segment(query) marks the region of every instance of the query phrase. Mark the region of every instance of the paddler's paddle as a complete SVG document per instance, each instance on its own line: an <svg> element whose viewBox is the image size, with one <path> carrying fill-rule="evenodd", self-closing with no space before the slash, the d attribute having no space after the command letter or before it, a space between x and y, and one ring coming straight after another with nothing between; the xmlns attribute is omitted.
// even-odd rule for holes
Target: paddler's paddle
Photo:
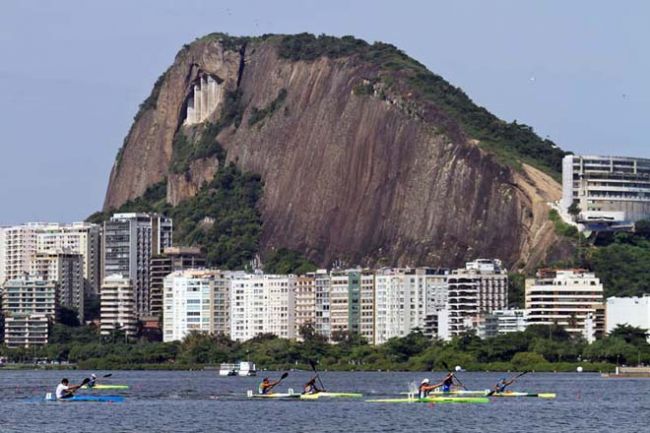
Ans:
<svg viewBox="0 0 650 433"><path fill-rule="evenodd" d="M283 373L280 379L274 384L267 389L270 391L276 386L279 385L282 381L288 377L289 373L288 372L284 372L286 373Z"/></svg>
<svg viewBox="0 0 650 433"><path fill-rule="evenodd" d="M74 393L80 389L85 385L90 382L90 378L84 378L81 384L77 386L78 387L73 390L68 392L68 394L73 395L74 395Z"/></svg>
<svg viewBox="0 0 650 433"><path fill-rule="evenodd" d="M520 377L528 373L530 371L525 371L511 378L508 382L513 382ZM496 386L494 389L489 392L486 396L491 396L496 393L497 389Z"/></svg>
<svg viewBox="0 0 650 433"><path fill-rule="evenodd" d="M112 375L112 373L107 373L109 374L106 374L101 377L106 378L113 376Z"/></svg>
<svg viewBox="0 0 650 433"><path fill-rule="evenodd" d="M457 383L463 387L463 389L467 390L467 387L459 380L454 371L451 370L448 365L445 361L441 361L442 365L446 368L448 372L452 374L455 379L456 379Z"/></svg>
<svg viewBox="0 0 650 433"><path fill-rule="evenodd" d="M309 363L319 382L321 389L321 391L325 391L326 389L323 384L319 374L316 368L316 365L314 361L313 360L309 360Z"/></svg>

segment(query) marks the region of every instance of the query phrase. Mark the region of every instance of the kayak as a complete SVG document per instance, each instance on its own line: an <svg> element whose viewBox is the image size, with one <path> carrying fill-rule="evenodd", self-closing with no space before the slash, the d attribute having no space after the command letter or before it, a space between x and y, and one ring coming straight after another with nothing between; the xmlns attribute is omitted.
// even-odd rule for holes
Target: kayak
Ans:
<svg viewBox="0 0 650 433"><path fill-rule="evenodd" d="M366 402L377 403L489 403L489 398L485 397L462 397L460 396L456 397L436 396L431 397L421 398L402 398L380 399L366 400Z"/></svg>
<svg viewBox="0 0 650 433"><path fill-rule="evenodd" d="M301 394L287 393L276 393L262 394L249 392L247 395L248 398L252 398L273 399L285 399L300 398Z"/></svg>
<svg viewBox="0 0 650 433"><path fill-rule="evenodd" d="M523 392L509 391L493 394L489 397L535 397L540 398L551 399L556 398L556 393L531 393Z"/></svg>
<svg viewBox="0 0 650 433"><path fill-rule="evenodd" d="M90 388L86 385L83 386L82 389L101 390L124 390L129 389L129 385L106 384L98 384L93 387L90 387Z"/></svg>
<svg viewBox="0 0 650 433"><path fill-rule="evenodd" d="M46 395L44 401L67 402L105 402L120 403L125 401L125 398L123 396L113 395L105 395L101 396L97 395L76 395L70 398L62 399L58 399L51 395Z"/></svg>
<svg viewBox="0 0 650 433"><path fill-rule="evenodd" d="M312 394L301 394L299 399L308 400L312 400L322 398L359 398L363 397L363 394L359 393L330 392L319 392Z"/></svg>
<svg viewBox="0 0 650 433"><path fill-rule="evenodd" d="M463 390L441 391L433 391L429 392L430 397L431 396L484 396L491 391L487 389L485 390ZM400 395L417 395L419 392L401 392Z"/></svg>

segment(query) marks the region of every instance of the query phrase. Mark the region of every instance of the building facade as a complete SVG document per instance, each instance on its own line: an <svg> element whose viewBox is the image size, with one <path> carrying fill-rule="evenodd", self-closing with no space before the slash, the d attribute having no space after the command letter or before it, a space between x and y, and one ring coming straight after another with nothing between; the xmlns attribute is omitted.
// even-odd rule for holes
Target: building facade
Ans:
<svg viewBox="0 0 650 433"><path fill-rule="evenodd" d="M563 158L563 193L561 201L562 210L567 214L570 206L575 203L580 207L580 213L576 220L592 229L604 229L628 225L642 219L650 219L650 159L624 157L568 155Z"/></svg>
<svg viewBox="0 0 650 433"><path fill-rule="evenodd" d="M607 298L606 307L606 332L609 333L615 329L618 325L627 325L642 328L650 331L650 294L639 297L613 297ZM648 335L648 341L650 344L650 335Z"/></svg>
<svg viewBox="0 0 650 433"><path fill-rule="evenodd" d="M230 333L229 324L229 280L222 271L212 270L186 270L173 272L164 279L163 339L166 342L183 340L190 332L197 332L213 334L226 334Z"/></svg>
<svg viewBox="0 0 650 433"><path fill-rule="evenodd" d="M82 222L78 222L69 225L54 223L30 223L9 227L0 228L0 284L6 279L18 278L29 272L36 254L68 253L81 254L83 261L83 265L85 290L90 294L97 293L100 281L100 229L98 225Z"/></svg>
<svg viewBox="0 0 650 433"><path fill-rule="evenodd" d="M604 316L603 287L598 278L592 273L579 269L568 270L540 270L535 278L526 279L525 298L525 306L527 313L527 325L558 325L563 327L572 335L584 336L588 341L604 334Z"/></svg>
<svg viewBox="0 0 650 433"><path fill-rule="evenodd" d="M101 306L100 304L101 316L101 334L105 336L114 335L120 332L124 334L125 338L131 338L135 336L137 331L137 316L133 286L130 279L120 274L116 274L105 277L100 292Z"/></svg>
<svg viewBox="0 0 650 433"><path fill-rule="evenodd" d="M5 320L5 344L9 347L32 347L47 344L48 338L49 324L56 320L58 309L57 286L55 282L28 276L5 281L2 293L2 309Z"/></svg>
<svg viewBox="0 0 650 433"><path fill-rule="evenodd" d="M301 339L300 331L303 326L312 326L315 330L316 316L316 280L315 275L313 273L306 275L298 276L296 280L295 293L295 334L298 339Z"/></svg>
<svg viewBox="0 0 650 433"><path fill-rule="evenodd" d="M479 337L484 338L490 338L498 335L525 331L527 326L526 315L526 310L522 309L510 309L506 310L496 310L484 316L483 326L479 333Z"/></svg>
<svg viewBox="0 0 650 433"><path fill-rule="evenodd" d="M48 250L51 252L37 253L31 263L30 268L30 274L44 280L54 282L58 287L58 306L70 308L76 311L79 321L83 323L84 317L84 310L86 287L86 280L84 277L84 259L81 254L66 252L56 252L53 250Z"/></svg>
<svg viewBox="0 0 650 433"><path fill-rule="evenodd" d="M166 248L172 246L172 237L173 227L171 219L155 214L131 213L113 214L110 220L104 223L103 275L120 275L131 280L137 317L142 318L151 316L151 259L153 255L158 255Z"/></svg>
<svg viewBox="0 0 650 433"><path fill-rule="evenodd" d="M152 256L150 264L150 314L154 317L161 317L163 310L163 292L164 278L173 272L192 269L202 269L206 267L206 258L199 248L193 247L166 247L162 254Z"/></svg>
<svg viewBox="0 0 650 433"><path fill-rule="evenodd" d="M448 332L444 332L451 337L460 335L479 326L480 315L507 308L508 278L506 271L499 260L491 260L481 259L476 261L467 263L465 268L452 271L447 280L448 284Z"/></svg>
<svg viewBox="0 0 650 433"><path fill-rule="evenodd" d="M248 274L241 272L230 273L230 335L232 339L240 341L248 340L263 334L272 334L282 338L294 339L296 335L295 316L295 297L297 277L292 275Z"/></svg>

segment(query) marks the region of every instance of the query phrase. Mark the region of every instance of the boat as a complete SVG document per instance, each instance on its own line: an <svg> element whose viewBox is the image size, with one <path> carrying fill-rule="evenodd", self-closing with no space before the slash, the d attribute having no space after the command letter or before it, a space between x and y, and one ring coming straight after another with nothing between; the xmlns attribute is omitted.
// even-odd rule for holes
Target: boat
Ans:
<svg viewBox="0 0 650 433"><path fill-rule="evenodd" d="M366 402L375 403L432 403L436 404L441 403L489 403L490 399L486 397L479 397L447 396L429 396L431 397L419 398L408 397L400 398L376 399L366 400Z"/></svg>
<svg viewBox="0 0 650 433"><path fill-rule="evenodd" d="M317 392L319 393L307 394L300 394L300 399L307 400L313 400L321 398L359 398L363 397L363 394L359 393L334 392L333 392Z"/></svg>
<svg viewBox="0 0 650 433"><path fill-rule="evenodd" d="M257 374L257 372L255 363L248 361L241 361L238 366L237 373L240 376L249 376L249 377L258 375Z"/></svg>
<svg viewBox="0 0 650 433"><path fill-rule="evenodd" d="M224 363L220 364L219 373L220 376L256 376L257 374L255 363L247 361L241 361L237 363Z"/></svg>
<svg viewBox="0 0 650 433"><path fill-rule="evenodd" d="M85 385L80 389L101 390L125 390L129 389L129 385L107 384L98 384L93 387L89 387Z"/></svg>
<svg viewBox="0 0 650 433"><path fill-rule="evenodd" d="M497 392L489 396L492 397L534 397L547 399L551 399L556 398L556 393L533 393L523 392L511 391L501 392L501 393Z"/></svg>
<svg viewBox="0 0 650 433"><path fill-rule="evenodd" d="M220 363L219 374L221 376L237 376L237 364L223 363L221 365Z"/></svg>
<svg viewBox="0 0 650 433"><path fill-rule="evenodd" d="M49 392L45 397L44 401L65 402L65 403L72 402L103 402L120 403L125 401L125 397L116 395L74 395L73 397L62 399L58 399Z"/></svg>

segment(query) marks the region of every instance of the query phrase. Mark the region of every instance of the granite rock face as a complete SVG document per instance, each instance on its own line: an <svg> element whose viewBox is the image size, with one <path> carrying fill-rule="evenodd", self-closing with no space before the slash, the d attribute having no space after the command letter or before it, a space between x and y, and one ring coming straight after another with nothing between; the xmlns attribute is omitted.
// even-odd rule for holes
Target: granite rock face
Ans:
<svg viewBox="0 0 650 433"><path fill-rule="evenodd" d="M128 200L142 195L147 187L167 178L168 201L174 205L195 193L217 170L216 157L194 161L184 174L171 172L173 136L184 125L197 81L208 74L221 87L217 95L239 91L242 114L241 121L222 130L216 138L226 152L226 158L244 170L260 174L264 183L262 251L282 247L298 250L324 267L335 261L366 265L430 265L455 266L477 257L500 257L510 266L530 268L556 255L558 240L548 219L548 202L560 198L560 185L548 175L525 164L517 171L501 163L432 102L422 101L396 71L390 87L384 86L387 76L377 66L354 55L332 58L324 56L311 60L290 60L280 55L276 38L246 40L235 46L216 38L204 38L182 49L154 91L150 103L137 117L113 169L105 201L105 209L116 208ZM224 104L212 103L210 119L218 119Z"/></svg>

